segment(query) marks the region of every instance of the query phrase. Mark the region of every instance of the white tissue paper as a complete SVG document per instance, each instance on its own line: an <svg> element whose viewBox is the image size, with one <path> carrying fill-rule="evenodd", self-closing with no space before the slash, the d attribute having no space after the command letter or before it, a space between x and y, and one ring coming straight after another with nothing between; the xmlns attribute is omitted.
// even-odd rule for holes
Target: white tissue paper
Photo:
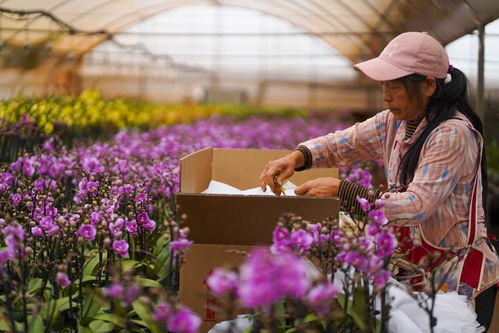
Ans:
<svg viewBox="0 0 499 333"><path fill-rule="evenodd" d="M275 196L268 185L266 192L263 192L260 187L253 188L246 190L241 190L237 188L227 184L213 180L212 179L207 189L201 193L208 194L216 194L239 195L262 195ZM285 196L296 196L294 191L297 186L291 182L287 181L282 186Z"/></svg>

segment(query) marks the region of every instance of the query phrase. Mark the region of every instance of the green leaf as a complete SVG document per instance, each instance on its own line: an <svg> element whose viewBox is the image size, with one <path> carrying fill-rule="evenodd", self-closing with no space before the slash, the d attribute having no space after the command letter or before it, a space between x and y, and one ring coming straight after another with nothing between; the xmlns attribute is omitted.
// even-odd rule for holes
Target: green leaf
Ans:
<svg viewBox="0 0 499 333"><path fill-rule="evenodd" d="M82 322L85 323L89 322L99 311L101 308L101 304L99 304L98 300L94 298L94 297L90 295L86 295L84 299L84 301L82 311L84 317L82 318Z"/></svg>
<svg viewBox="0 0 499 333"><path fill-rule="evenodd" d="M167 263L164 265L160 266L160 268L158 272L156 269L154 270L156 273L158 280L158 281L162 281L168 277L170 271L169 268L169 263Z"/></svg>
<svg viewBox="0 0 499 333"><path fill-rule="evenodd" d="M44 330L44 326L43 321L41 316L37 316L36 318L31 317L31 319L29 323L29 333L34 333L43 332Z"/></svg>
<svg viewBox="0 0 499 333"><path fill-rule="evenodd" d="M100 320L94 320L89 324L89 328L95 333L104 333L113 330L114 326L114 324Z"/></svg>
<svg viewBox="0 0 499 333"><path fill-rule="evenodd" d="M168 269L170 258L170 249L167 245L167 247L164 247L158 256L154 267L154 272L159 275L159 272L165 269L168 271Z"/></svg>
<svg viewBox="0 0 499 333"><path fill-rule="evenodd" d="M354 300L348 299L347 302L347 313L353 320L355 325L361 330L365 330L366 326L365 323L366 315L364 308L364 296L362 288L358 288L354 293ZM345 295L340 293L337 297L338 302L340 306L343 311L345 310Z"/></svg>
<svg viewBox="0 0 499 333"><path fill-rule="evenodd" d="M93 275L84 275L82 278L82 283L90 282L94 282L97 281L97 277ZM79 282L79 279L76 279L75 282Z"/></svg>
<svg viewBox="0 0 499 333"><path fill-rule="evenodd" d="M78 328L78 333L93 333L91 329L90 328L79 325Z"/></svg>
<svg viewBox="0 0 499 333"><path fill-rule="evenodd" d="M38 292L42 285L42 279L40 278L32 278L28 283L28 294L33 295Z"/></svg>
<svg viewBox="0 0 499 333"><path fill-rule="evenodd" d="M160 288L162 287L161 284L154 280L145 278L137 277L136 276L135 281L139 286L146 287L155 287Z"/></svg>
<svg viewBox="0 0 499 333"><path fill-rule="evenodd" d="M10 323L8 323L6 319L0 319L0 331L5 332L9 330L10 328Z"/></svg>
<svg viewBox="0 0 499 333"><path fill-rule="evenodd" d="M154 256L158 257L165 247L169 249L168 244L170 242L163 237L159 237L154 247L153 252Z"/></svg>
<svg viewBox="0 0 499 333"><path fill-rule="evenodd" d="M145 322L147 326L146 327L150 329L152 333L161 333L162 331L159 326L159 325L155 323L152 317L150 310L143 304L142 299L143 298L140 298L133 302L132 306L137 315Z"/></svg>
<svg viewBox="0 0 499 333"><path fill-rule="evenodd" d="M147 328L148 326L144 321L140 320L132 319L131 322L132 322Z"/></svg>
<svg viewBox="0 0 499 333"><path fill-rule="evenodd" d="M362 331L366 329L366 320L368 314L365 307L366 297L364 288L359 286L354 293L353 305L350 310L352 310L351 315L355 323Z"/></svg>
<svg viewBox="0 0 499 333"><path fill-rule="evenodd" d="M109 313L104 313L106 314L100 314L95 316L94 319L109 322L117 326L124 328L126 327L126 324L124 319L117 315Z"/></svg>
<svg viewBox="0 0 499 333"><path fill-rule="evenodd" d="M128 259L128 260L123 261L122 266L123 271L126 271L132 268L134 268L140 265L141 263L137 261Z"/></svg>
<svg viewBox="0 0 499 333"><path fill-rule="evenodd" d="M97 266L99 262L99 254L97 250L93 250L89 252L89 254L93 253L95 256L85 261L84 265L83 274L86 275L93 275ZM102 263L105 263L107 259L107 252L103 252L102 255Z"/></svg>
<svg viewBox="0 0 499 333"><path fill-rule="evenodd" d="M68 310L70 307L69 301L69 297L62 297L64 298L57 299L56 302L56 309L61 312ZM75 306L75 304L72 305Z"/></svg>
<svg viewBox="0 0 499 333"><path fill-rule="evenodd" d="M305 317L303 321L306 323L314 321L318 319L318 316L315 314L311 313L309 314Z"/></svg>

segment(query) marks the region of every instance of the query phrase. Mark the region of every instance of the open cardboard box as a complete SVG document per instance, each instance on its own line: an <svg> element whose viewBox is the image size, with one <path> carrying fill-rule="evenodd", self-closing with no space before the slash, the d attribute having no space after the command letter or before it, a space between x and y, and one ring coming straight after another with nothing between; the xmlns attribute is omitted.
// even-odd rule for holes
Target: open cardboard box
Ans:
<svg viewBox="0 0 499 333"><path fill-rule="evenodd" d="M219 181L243 190L259 187L259 176L267 162L282 157L290 151L280 150L228 149L206 148L184 157L180 162L180 192L176 194L177 211L178 217L186 213L185 225L190 228L190 238L194 243L180 272L180 301L190 307L202 317L204 323L201 332L206 332L217 322L221 320L213 310L215 300L209 295L205 281L211 270L216 267L242 264L246 254L253 246L271 244L273 230L280 215L284 213L293 213L310 221L318 221L338 214L339 202L337 198L320 198L289 196L258 196L211 194L202 194L212 180ZM315 178L329 176L338 177L338 169L312 169L296 173L288 180L298 185Z"/></svg>

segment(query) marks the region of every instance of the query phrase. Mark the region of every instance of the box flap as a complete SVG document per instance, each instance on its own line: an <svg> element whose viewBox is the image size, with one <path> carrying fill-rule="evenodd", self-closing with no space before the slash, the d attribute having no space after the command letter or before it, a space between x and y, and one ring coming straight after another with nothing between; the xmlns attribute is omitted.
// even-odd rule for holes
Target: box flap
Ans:
<svg viewBox="0 0 499 333"><path fill-rule="evenodd" d="M241 190L245 190L259 186L259 177L265 166L268 162L282 157L291 151L285 150L270 150L248 149L219 149L215 148L213 151L212 179L236 187ZM301 172L297 172L289 180L296 185L300 185L306 181L314 178L330 176L331 177L338 177L337 169L312 169ZM181 175L185 171L181 169ZM182 192L186 192L182 188Z"/></svg>
<svg viewBox="0 0 499 333"><path fill-rule="evenodd" d="M258 196L199 194L177 193L176 198L178 209L178 214L186 214L187 218L184 224L190 228L189 238L197 244L223 244L246 245L261 245L270 244L272 240L272 233L281 214L290 212L309 220L318 222L329 217L337 217L339 209L339 199L333 198Z"/></svg>
<svg viewBox="0 0 499 333"><path fill-rule="evenodd" d="M212 172L213 148L206 148L190 154L180 159L180 192L188 192L197 193L201 192L207 188L212 178Z"/></svg>

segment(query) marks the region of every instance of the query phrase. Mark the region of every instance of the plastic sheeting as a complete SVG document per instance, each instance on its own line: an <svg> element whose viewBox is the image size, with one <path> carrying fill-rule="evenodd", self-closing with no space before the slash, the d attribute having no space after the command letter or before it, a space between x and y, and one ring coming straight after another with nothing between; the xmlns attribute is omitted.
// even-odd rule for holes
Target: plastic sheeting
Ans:
<svg viewBox="0 0 499 333"><path fill-rule="evenodd" d="M0 0L0 6L4 8L27 10L42 9L50 12L62 20L81 30L98 30L103 29L111 33L118 33L143 20L159 13L181 7L200 5L217 5L241 7L258 11L283 19L308 33L317 35L350 60L356 61L376 55L392 37L405 30L428 31L445 44L476 29L479 24L485 24L499 17L499 2L495 0L457 1L450 2L443 0L423 0L410 2L406 0L84 0ZM58 26L45 17L29 16L29 20L3 14L1 24L1 38L6 43L21 45L28 40L33 43L51 40L55 51L78 54L87 52L105 40L106 36L95 36L56 34Z"/></svg>

